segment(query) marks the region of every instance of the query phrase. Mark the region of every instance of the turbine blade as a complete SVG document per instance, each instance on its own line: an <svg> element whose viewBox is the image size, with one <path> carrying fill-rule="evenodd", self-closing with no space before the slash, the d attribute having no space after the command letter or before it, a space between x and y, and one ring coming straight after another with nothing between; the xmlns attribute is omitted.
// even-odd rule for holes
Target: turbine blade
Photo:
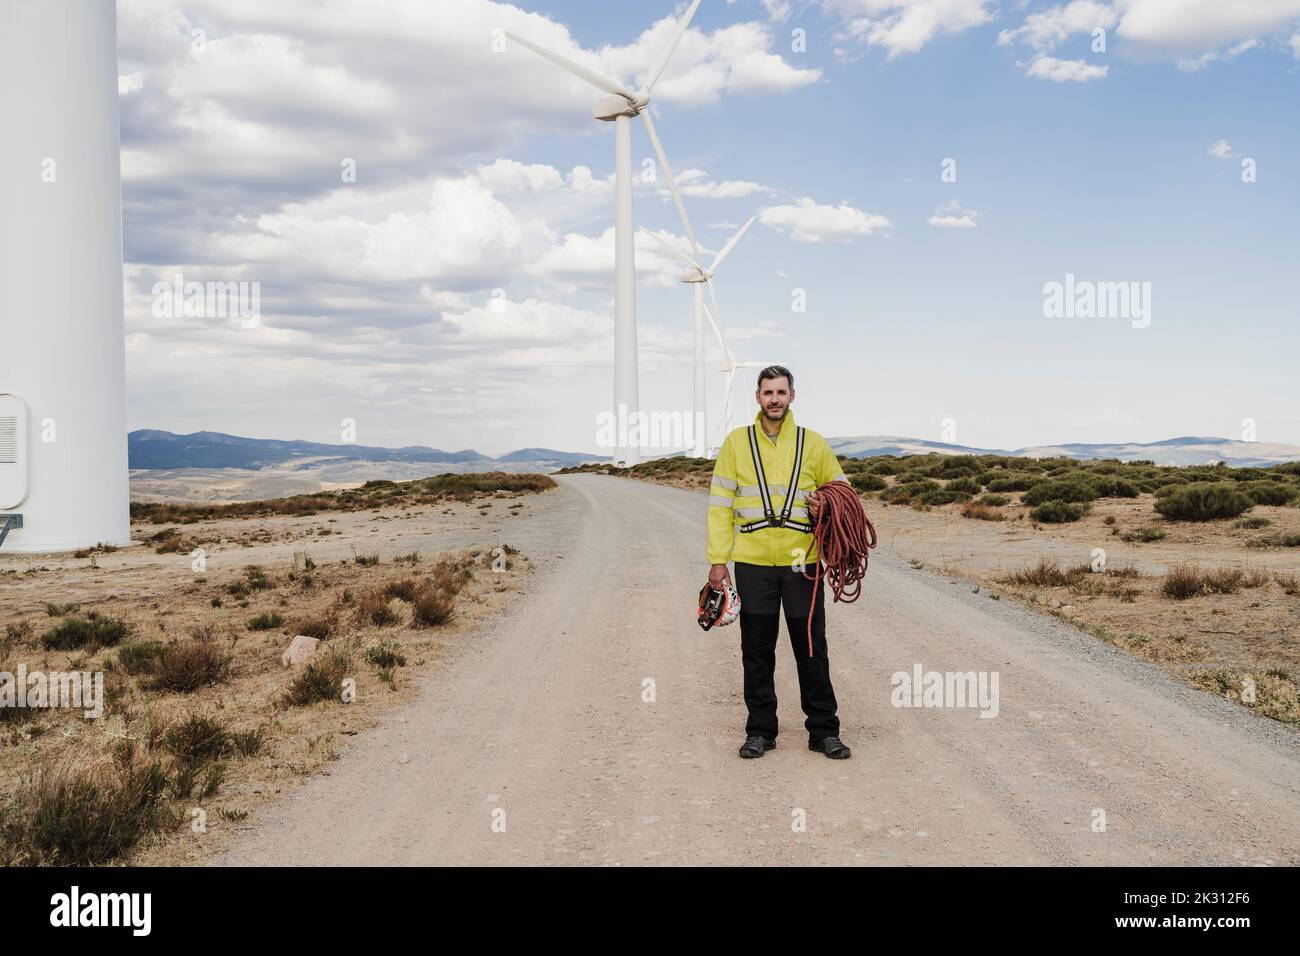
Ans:
<svg viewBox="0 0 1300 956"><path fill-rule="evenodd" d="M648 109L641 110L640 115L645 124L646 130L668 182L671 194L696 258L700 257L700 248L687 215L683 201L661 142L656 131L653 120Z"/></svg>
<svg viewBox="0 0 1300 956"><path fill-rule="evenodd" d="M725 388L723 426L723 432L724 436L729 433L731 428L732 386L734 375L734 368L725 371Z"/></svg>
<svg viewBox="0 0 1300 956"><path fill-rule="evenodd" d="M719 253L708 270L710 274L714 273L743 236L755 219L752 215L749 220L731 237Z"/></svg>
<svg viewBox="0 0 1300 956"><path fill-rule="evenodd" d="M717 318L705 305L704 310L717 337L725 360L734 361L726 344L725 337L720 325L721 315L712 281L707 283Z"/></svg>
<svg viewBox="0 0 1300 956"><path fill-rule="evenodd" d="M563 56L508 31L504 31L507 37L603 91L624 96L630 100L635 99L635 95L614 80L587 68Z"/></svg>
<svg viewBox="0 0 1300 956"><path fill-rule="evenodd" d="M655 232L647 230L651 236L657 242L667 251L680 259L691 267L698 270L702 268L693 258L668 243L659 236Z"/></svg>
<svg viewBox="0 0 1300 956"><path fill-rule="evenodd" d="M679 43L700 4L701 0L695 0L677 27L670 42L655 65L641 93L642 98L648 97Z"/></svg>

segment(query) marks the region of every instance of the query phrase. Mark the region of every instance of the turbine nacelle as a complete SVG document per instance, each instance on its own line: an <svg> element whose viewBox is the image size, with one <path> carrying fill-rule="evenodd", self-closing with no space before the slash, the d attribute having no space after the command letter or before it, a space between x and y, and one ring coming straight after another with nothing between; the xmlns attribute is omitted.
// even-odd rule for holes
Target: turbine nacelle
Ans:
<svg viewBox="0 0 1300 956"><path fill-rule="evenodd" d="M630 99L620 94L611 94L598 101L593 110L593 117L598 120L609 122L616 121L620 116L634 117L648 104L648 99L639 96Z"/></svg>

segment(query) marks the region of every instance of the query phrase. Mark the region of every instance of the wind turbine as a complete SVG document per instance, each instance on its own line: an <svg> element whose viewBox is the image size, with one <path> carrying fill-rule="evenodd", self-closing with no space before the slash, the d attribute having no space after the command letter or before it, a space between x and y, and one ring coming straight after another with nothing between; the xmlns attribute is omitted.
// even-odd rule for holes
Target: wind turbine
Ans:
<svg viewBox="0 0 1300 956"><path fill-rule="evenodd" d="M723 354L723 364L719 367L725 376L722 439L731 431L732 388L735 371L741 368L757 368L761 369L777 363L773 362L737 361L723 340L722 344ZM705 308L706 314L717 331L718 325L711 314Z"/></svg>
<svg viewBox="0 0 1300 956"><path fill-rule="evenodd" d="M594 119L615 123L615 350L614 395L617 417L625 408L630 422L639 411L639 396L635 299L635 267L632 178L631 118L640 115L661 163L667 164L648 107L650 94L702 1L694 0L675 30L670 42L653 66L645 86L637 93L631 92L614 80L506 30L506 36L609 95L598 101L593 111ZM625 429L619 428L620 447L616 450L615 464L630 465L640 461L639 448L622 444L626 437ZM681 201L674 184L674 197L681 211Z"/></svg>
<svg viewBox="0 0 1300 956"><path fill-rule="evenodd" d="M730 238L707 269L698 260L700 251L683 206L679 202L678 210L696 256L688 256L651 233L663 247L686 263L693 270L682 277L682 282L692 285L693 294L694 387L693 394L695 437L693 452L694 457L705 457L708 453L707 405L703 323L706 312L703 300L703 287L707 285L715 312L721 315L714 288L713 276L754 221L753 216ZM708 317L721 346L725 360L730 354L727 348L724 335L711 312ZM671 187L676 197L676 185L667 162L661 160ZM724 438L729 418L724 424ZM728 400L730 382L728 378Z"/></svg>

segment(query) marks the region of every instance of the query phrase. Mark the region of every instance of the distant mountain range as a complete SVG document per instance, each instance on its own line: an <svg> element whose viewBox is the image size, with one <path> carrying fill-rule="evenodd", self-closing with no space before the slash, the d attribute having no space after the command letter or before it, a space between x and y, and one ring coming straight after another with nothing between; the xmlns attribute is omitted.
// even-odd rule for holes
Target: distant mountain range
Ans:
<svg viewBox="0 0 1300 956"><path fill-rule="evenodd" d="M1033 446L1013 450L986 449L907 438L886 436L827 438L832 450L844 457L863 458L883 455L938 454L989 454L1016 457L1065 457L1079 459L1149 460L1158 465L1184 465L1212 464L1221 460L1231 467L1265 466L1300 460L1300 446L1280 443L1250 442L1214 437L1182 437L1147 443L1075 443Z"/></svg>
<svg viewBox="0 0 1300 956"><path fill-rule="evenodd" d="M208 431L179 435L164 430L142 429L128 434L129 466L134 469L161 470L192 468L260 469L275 466L329 462L382 462L408 465L439 464L449 471L518 470L524 468L545 471L583 463L609 460L607 455L531 447L492 457L472 449L449 451L423 446L385 447L247 438ZM1276 443L1248 442L1212 437L1183 437L1148 443L1087 444L1079 443L1027 447L1013 450L987 449L895 436L828 437L832 450L844 457L864 458L883 455L940 454L992 454L1019 457L1068 457L1078 459L1112 458L1122 460L1146 459L1162 465L1210 464L1221 460L1231 467L1263 466L1300 460L1300 446Z"/></svg>
<svg viewBox="0 0 1300 956"><path fill-rule="evenodd" d="M608 456L534 448L520 449L501 456L490 456L472 449L450 451L424 446L392 448L351 444L332 444L295 440L254 439L207 431L181 435L162 430L142 429L128 433L129 468L151 470L190 468L232 468L255 469L295 462L329 460L445 464L453 471L476 470L503 464L517 466L522 463L558 468L585 462L605 460Z"/></svg>

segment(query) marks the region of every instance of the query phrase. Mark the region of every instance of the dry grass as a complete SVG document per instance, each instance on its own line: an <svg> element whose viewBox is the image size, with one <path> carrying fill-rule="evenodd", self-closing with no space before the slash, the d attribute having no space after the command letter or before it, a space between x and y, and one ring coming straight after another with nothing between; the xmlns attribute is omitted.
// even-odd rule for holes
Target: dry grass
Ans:
<svg viewBox="0 0 1300 956"><path fill-rule="evenodd" d="M966 518L989 521L1004 521L1005 513L999 508L986 505L972 501L964 503L959 514Z"/></svg>
<svg viewBox="0 0 1300 956"><path fill-rule="evenodd" d="M426 665L438 655L441 635L458 633L501 606L527 563L516 560L515 573L491 574L483 549L424 559L409 553L401 563L402 573L383 563L358 567L351 558L317 563L309 572L253 565L150 581L152 600L81 592L77 602L39 602L39 616L12 616L0 632L0 670L15 670L18 659L43 669L103 671L105 682L104 717L87 722L78 712L17 708L0 709L0 862L85 864L145 860L177 861L202 846L183 825L196 802L207 810L209 828L240 819L294 777L312 772L338 754L339 735L375 719L382 709L413 694L416 683L398 680L400 668ZM278 660L291 635L305 631L328 642L308 665L287 671ZM383 599L395 621L379 630L365 618L373 596ZM344 680L354 681L358 694L351 704L340 699ZM135 754L119 767L115 752L124 742ZM248 631L248 621L265 621L272 629ZM467 590L470 606L463 615L457 606ZM438 637L425 625L441 624Z"/></svg>

